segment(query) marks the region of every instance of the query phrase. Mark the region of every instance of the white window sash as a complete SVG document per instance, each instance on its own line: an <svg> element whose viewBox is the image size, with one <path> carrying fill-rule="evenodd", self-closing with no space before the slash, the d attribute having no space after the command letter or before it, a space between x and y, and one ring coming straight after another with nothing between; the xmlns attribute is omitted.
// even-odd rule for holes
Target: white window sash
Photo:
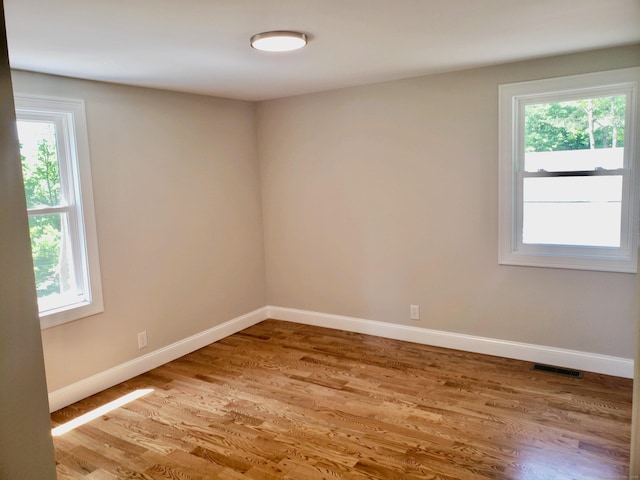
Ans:
<svg viewBox="0 0 640 480"><path fill-rule="evenodd" d="M29 120L51 122L55 123L61 183L60 206L33 208L28 211L29 216L50 213L64 213L69 223L71 256L74 260L73 265L73 275L77 288L83 295L62 307L40 312L41 327L44 329L99 313L103 311L103 302L91 174L87 126L84 101L82 100L16 94L15 101L18 120Z"/></svg>
<svg viewBox="0 0 640 480"><path fill-rule="evenodd" d="M636 273L638 260L638 236L640 209L638 205L638 191L639 187L636 143L639 126L637 120L640 67L621 70L505 85L500 85L499 167L499 264ZM623 156L623 168L614 173L622 175L622 202L620 247L610 247L524 244L522 240L523 214L523 179L536 176L524 170L524 115L525 105L547 103L614 95L626 95L625 138ZM562 175L569 175L573 172L562 172Z"/></svg>

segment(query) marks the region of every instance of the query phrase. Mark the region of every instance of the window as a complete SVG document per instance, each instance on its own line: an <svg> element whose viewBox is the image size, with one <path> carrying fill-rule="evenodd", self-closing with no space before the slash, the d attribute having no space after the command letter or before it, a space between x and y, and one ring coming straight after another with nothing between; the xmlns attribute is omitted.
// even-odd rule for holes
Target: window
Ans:
<svg viewBox="0 0 640 480"><path fill-rule="evenodd" d="M637 273L638 255L638 191L636 139L640 67L621 70L504 85L500 86L499 129L500 202L499 263L504 264Z"/></svg>
<svg viewBox="0 0 640 480"><path fill-rule="evenodd" d="M103 311L87 132L83 101L23 96L15 96L16 115L28 215L41 326L45 328L91 315Z"/></svg>

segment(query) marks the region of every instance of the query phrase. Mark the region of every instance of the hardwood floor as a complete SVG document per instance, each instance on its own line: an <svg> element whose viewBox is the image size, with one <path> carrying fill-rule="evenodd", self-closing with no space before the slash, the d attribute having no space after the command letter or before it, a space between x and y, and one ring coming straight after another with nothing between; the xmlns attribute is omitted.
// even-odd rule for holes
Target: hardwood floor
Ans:
<svg viewBox="0 0 640 480"><path fill-rule="evenodd" d="M54 427L134 390L152 387L153 392L66 434L54 438L59 479L333 479L571 479L608 480L628 478L632 388L632 380L587 373L580 379L532 370L529 363L272 320L268 320L154 370L52 414Z"/></svg>

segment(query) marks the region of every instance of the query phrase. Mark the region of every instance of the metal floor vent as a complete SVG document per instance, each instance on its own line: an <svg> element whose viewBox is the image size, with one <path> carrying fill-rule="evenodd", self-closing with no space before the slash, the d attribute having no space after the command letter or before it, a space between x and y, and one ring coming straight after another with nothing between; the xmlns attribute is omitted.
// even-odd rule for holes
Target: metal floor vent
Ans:
<svg viewBox="0 0 640 480"><path fill-rule="evenodd" d="M532 369L538 371L543 371L558 374L575 378L582 378L583 374L581 371L570 369L545 365L541 364L534 364Z"/></svg>

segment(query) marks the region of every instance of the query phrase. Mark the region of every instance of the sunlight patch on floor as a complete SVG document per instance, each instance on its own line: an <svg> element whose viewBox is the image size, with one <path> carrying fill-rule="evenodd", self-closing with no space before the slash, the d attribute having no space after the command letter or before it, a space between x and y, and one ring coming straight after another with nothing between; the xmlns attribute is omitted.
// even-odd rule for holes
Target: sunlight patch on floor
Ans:
<svg viewBox="0 0 640 480"><path fill-rule="evenodd" d="M138 389L113 401L99 407L57 427L53 428L51 432L53 437L62 435L76 428L102 416L112 411L153 392L153 389Z"/></svg>

